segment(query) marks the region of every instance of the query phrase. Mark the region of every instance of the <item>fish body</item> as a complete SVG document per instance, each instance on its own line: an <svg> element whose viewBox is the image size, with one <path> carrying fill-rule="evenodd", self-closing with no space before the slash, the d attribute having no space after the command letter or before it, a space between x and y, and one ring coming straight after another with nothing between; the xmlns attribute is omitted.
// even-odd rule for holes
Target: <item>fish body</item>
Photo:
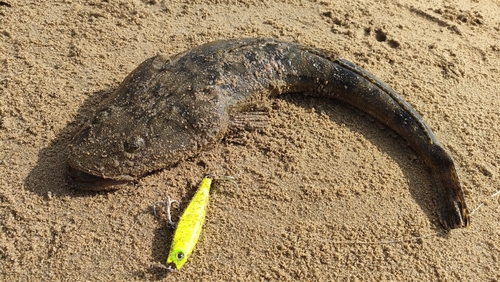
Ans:
<svg viewBox="0 0 500 282"><path fill-rule="evenodd" d="M430 169L433 177L440 220L445 228L463 227L469 225L469 214L452 158L444 149L418 113L391 88L364 69L333 54L294 43L270 39L247 39L215 40L170 57L159 55L146 60L127 76L113 95L104 102L91 121L76 134L71 143L69 159L70 173L75 179L122 181L130 181L154 171L168 167L203 150L208 150L223 137L234 115L249 110L244 106L266 98L286 93L297 93L340 100L374 117L406 139L412 148L425 162Z"/></svg>
<svg viewBox="0 0 500 282"><path fill-rule="evenodd" d="M207 177L202 180L202 181L198 189L185 210L176 226L169 254L166 261L167 266L172 268L175 267L178 271L183 266L193 251L201 233L202 228L206 214L209 199L209 195L212 179Z"/></svg>

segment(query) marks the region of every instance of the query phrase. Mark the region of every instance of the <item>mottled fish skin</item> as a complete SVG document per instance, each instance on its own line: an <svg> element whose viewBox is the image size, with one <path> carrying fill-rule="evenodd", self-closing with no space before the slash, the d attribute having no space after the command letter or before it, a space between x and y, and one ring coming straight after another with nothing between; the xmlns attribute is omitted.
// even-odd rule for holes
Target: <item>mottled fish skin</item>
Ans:
<svg viewBox="0 0 500 282"><path fill-rule="evenodd" d="M119 181L130 181L149 173L172 165L203 150L207 150L224 136L231 118L230 113L244 109L241 105L285 93L304 93L308 95L335 99L345 102L374 117L406 139L417 154L425 160L433 175L440 219L445 229L469 226L469 215L452 158L442 147L430 129L415 110L387 85L365 70L332 54L293 43L270 39L235 39L217 41L201 45L172 57L158 55L145 61L127 76L113 95L104 102L91 121L78 132L72 141L68 161L72 175L89 174L98 178Z"/></svg>

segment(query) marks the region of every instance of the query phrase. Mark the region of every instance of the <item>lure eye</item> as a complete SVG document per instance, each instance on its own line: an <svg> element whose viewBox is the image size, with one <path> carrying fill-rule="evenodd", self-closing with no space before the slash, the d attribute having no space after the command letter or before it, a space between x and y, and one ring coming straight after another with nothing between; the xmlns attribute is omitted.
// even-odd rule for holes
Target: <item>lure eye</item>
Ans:
<svg viewBox="0 0 500 282"><path fill-rule="evenodd" d="M184 258L185 256L183 252L178 252L176 255L176 259L179 260L185 259Z"/></svg>
<svg viewBox="0 0 500 282"><path fill-rule="evenodd" d="M185 256L183 252L179 252L176 254L176 258L179 260L182 260Z"/></svg>

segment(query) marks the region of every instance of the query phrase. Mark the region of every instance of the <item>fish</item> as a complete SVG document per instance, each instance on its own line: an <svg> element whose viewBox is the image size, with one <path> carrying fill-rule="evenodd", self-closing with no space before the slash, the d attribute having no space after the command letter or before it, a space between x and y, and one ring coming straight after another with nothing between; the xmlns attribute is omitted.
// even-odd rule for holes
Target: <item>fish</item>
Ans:
<svg viewBox="0 0 500 282"><path fill-rule="evenodd" d="M210 190L212 182L212 178L204 177L198 189L183 213L176 226L169 253L166 262L167 268L180 270L194 250L201 233L207 211Z"/></svg>
<svg viewBox="0 0 500 282"><path fill-rule="evenodd" d="M432 131L413 107L385 83L364 69L332 52L295 43L268 38L243 38L212 41L172 56L157 55L144 61L124 79L115 92L102 102L95 114L75 135L69 144L68 173L73 181L87 183L83 189L115 189L120 185L173 165L202 151L210 150L228 131L229 125L236 115L250 110L247 105L288 93L293 93L341 101L375 118L404 138L429 168L432 176L439 220L445 229L451 229L469 226L470 218L461 184L452 157L439 142Z"/></svg>

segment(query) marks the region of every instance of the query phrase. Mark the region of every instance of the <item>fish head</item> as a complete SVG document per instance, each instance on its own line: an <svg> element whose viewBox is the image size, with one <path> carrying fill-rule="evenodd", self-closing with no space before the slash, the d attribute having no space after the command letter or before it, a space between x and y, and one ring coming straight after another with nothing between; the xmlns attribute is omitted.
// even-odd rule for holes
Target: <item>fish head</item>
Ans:
<svg viewBox="0 0 500 282"><path fill-rule="evenodd" d="M91 182L111 183L131 181L152 172L170 166L207 148L222 137L228 122L228 116L219 91L215 87L194 88L191 79L177 75L179 71L166 69L154 61L163 59L157 56L144 62L126 78L112 95L104 101L93 117L81 129L71 141L68 160L70 177L78 182L84 181Z"/></svg>

